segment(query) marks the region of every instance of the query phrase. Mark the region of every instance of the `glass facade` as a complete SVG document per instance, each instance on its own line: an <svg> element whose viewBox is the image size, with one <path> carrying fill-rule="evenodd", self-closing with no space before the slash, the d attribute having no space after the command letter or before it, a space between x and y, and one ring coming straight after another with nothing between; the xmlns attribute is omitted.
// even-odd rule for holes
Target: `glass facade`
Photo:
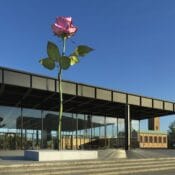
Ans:
<svg viewBox="0 0 175 175"><path fill-rule="evenodd" d="M10 149L57 149L57 140L58 118L58 112L40 110L15 107L0 106L0 150ZM62 149L98 149L124 147L124 119L118 118L116 116L112 117L104 116L98 116L82 114L68 113L63 113L62 126Z"/></svg>

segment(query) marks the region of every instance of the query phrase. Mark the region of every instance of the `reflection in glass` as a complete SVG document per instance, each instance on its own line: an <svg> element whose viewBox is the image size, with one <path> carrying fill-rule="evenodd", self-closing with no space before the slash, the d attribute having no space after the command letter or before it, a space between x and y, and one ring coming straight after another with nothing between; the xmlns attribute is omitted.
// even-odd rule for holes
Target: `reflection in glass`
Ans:
<svg viewBox="0 0 175 175"><path fill-rule="evenodd" d="M22 133L23 141L23 145L24 149L39 149L37 148L42 147L41 142L41 135L42 123L41 112L40 110L30 109L23 108L22 113L22 127L23 131ZM20 118L21 120L21 117Z"/></svg>
<svg viewBox="0 0 175 175"><path fill-rule="evenodd" d="M131 123L131 147L135 148L138 147L139 147L139 140L138 136L139 130L139 121L137 120L132 120Z"/></svg>
<svg viewBox="0 0 175 175"><path fill-rule="evenodd" d="M0 149L20 149L21 147L21 140L20 129L18 129L17 125L17 121L20 116L20 109L15 107L0 106L0 119L1 117L0 124Z"/></svg>
<svg viewBox="0 0 175 175"><path fill-rule="evenodd" d="M43 111L42 114L43 125L42 130L42 146L43 148L52 149L57 149L57 136L58 120L58 112L48 111Z"/></svg>
<svg viewBox="0 0 175 175"><path fill-rule="evenodd" d="M0 106L0 149L57 149L57 144L58 116L58 112L40 110L15 107ZM99 149L119 147L124 147L124 120L116 117L90 115L85 114L65 113L64 111L62 122L62 149ZM137 122L132 121L132 126L137 132Z"/></svg>
<svg viewBox="0 0 175 175"><path fill-rule="evenodd" d="M113 148L117 146L117 142L116 138L117 134L117 123L116 118L110 117L106 117L106 133L107 131L106 136L106 147L111 148Z"/></svg>
<svg viewBox="0 0 175 175"><path fill-rule="evenodd" d="M118 129L117 142L117 147L124 147L125 139L125 129L124 125L125 127L124 119L118 118L117 125L118 125Z"/></svg>

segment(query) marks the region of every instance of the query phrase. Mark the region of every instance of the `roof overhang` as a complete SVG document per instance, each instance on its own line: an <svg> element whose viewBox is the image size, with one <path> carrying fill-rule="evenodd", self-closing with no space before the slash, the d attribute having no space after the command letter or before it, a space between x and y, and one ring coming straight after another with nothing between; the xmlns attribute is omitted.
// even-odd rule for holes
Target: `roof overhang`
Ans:
<svg viewBox="0 0 175 175"><path fill-rule="evenodd" d="M63 90L64 108L64 112L77 113L107 116L119 117L124 118L125 114L125 107L128 103L131 107L131 118L140 120L152 117L159 116L164 116L172 114L175 114L175 103L173 102L158 99L122 92L88 85L69 81L63 81ZM18 107L23 107L27 108L47 110L52 111L58 111L59 107L59 98L58 81L54 78L44 76L16 70L0 67L0 105L4 105Z"/></svg>

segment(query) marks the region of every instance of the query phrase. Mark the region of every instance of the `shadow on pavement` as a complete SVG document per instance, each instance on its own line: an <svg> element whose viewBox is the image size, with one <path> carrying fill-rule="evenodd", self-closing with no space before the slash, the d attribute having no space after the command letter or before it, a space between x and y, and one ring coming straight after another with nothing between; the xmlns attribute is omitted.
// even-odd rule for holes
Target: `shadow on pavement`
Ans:
<svg viewBox="0 0 175 175"><path fill-rule="evenodd" d="M0 159L3 160L27 160L23 157L25 156L0 156Z"/></svg>

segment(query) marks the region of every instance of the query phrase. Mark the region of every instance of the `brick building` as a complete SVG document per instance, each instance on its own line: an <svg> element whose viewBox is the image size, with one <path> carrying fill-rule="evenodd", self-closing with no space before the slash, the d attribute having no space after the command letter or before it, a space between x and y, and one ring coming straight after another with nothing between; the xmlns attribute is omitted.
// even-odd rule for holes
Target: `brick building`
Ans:
<svg viewBox="0 0 175 175"><path fill-rule="evenodd" d="M161 132L160 129L160 121L159 117L154 117L156 118L152 118L148 120L148 129L150 130L146 131L140 131L139 136L139 147L142 148L167 148L168 145L167 140L168 140L167 137L167 133L165 132Z"/></svg>

